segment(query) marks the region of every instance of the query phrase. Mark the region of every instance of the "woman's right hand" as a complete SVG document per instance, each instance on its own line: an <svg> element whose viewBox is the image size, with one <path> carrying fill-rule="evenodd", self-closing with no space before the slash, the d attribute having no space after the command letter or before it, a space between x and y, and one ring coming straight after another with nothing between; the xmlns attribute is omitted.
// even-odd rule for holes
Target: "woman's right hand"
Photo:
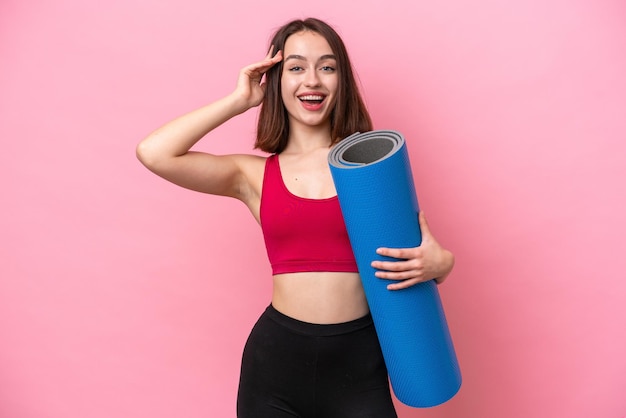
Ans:
<svg viewBox="0 0 626 418"><path fill-rule="evenodd" d="M269 51L264 60L247 66L241 69L238 80L236 89L234 93L240 97L246 104L248 108L256 107L262 103L265 93L265 82L262 82L263 75L272 67L283 60L282 51L278 51L272 58L274 47L272 46Z"/></svg>

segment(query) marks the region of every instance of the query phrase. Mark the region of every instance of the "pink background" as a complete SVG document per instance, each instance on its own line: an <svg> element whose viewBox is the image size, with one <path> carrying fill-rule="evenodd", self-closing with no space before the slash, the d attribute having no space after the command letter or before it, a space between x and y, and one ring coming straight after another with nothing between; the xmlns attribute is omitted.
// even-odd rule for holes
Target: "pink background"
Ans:
<svg viewBox="0 0 626 418"><path fill-rule="evenodd" d="M398 129L407 136L420 202L438 239L457 254L457 267L441 292L465 381L459 394L445 405L422 411L398 405L400 417L622 417L626 415L626 295L623 210L626 206L626 6L622 0L430 1L293 2L115 0L103 3L75 0L35 1L3 0L0 4L0 160L2 196L0 282L0 416L4 418L231 417L234 413L240 356L248 331L270 298L270 272L258 226L239 202L185 191L154 177L135 160L134 147L147 133L169 119L228 93L234 85L239 68L263 56L271 30L292 18L313 15L328 20L344 36L359 75L377 128ZM198 148L221 153L250 152L256 114L251 111L219 129Z"/></svg>

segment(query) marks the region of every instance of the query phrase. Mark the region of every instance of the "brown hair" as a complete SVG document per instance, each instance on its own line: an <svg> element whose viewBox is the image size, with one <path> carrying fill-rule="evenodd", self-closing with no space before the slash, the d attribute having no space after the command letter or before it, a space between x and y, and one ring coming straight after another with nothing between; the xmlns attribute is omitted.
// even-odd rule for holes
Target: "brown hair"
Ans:
<svg viewBox="0 0 626 418"><path fill-rule="evenodd" d="M274 53L284 49L287 38L293 34L304 31L313 31L324 37L336 57L338 77L339 81L335 106L330 116L332 144L356 132L364 132L372 130L372 122L360 94L346 48L340 37L334 29L326 23L318 19L310 18L304 20L295 20L288 23L277 30L269 44L274 46ZM281 96L281 76L283 68L282 61L266 72L266 91L259 114L257 128L257 137L254 147L270 153L280 153L285 149L289 135L289 128L288 115Z"/></svg>

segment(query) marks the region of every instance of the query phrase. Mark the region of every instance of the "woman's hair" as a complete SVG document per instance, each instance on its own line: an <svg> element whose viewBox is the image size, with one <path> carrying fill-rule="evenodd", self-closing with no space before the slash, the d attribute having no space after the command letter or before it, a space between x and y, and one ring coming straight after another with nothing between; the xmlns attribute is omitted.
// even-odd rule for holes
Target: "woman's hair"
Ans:
<svg viewBox="0 0 626 418"><path fill-rule="evenodd" d="M270 43L274 48L274 54L278 51L284 49L287 38L296 33L304 31L312 31L325 38L336 57L338 78L339 82L335 104L330 116L332 144L356 132L364 132L372 130L372 122L359 91L345 45L335 30L325 22L314 18L309 18L305 20L295 20L288 23L277 30ZM257 133L255 148L271 153L280 153L285 149L289 135L288 114L282 100L281 89L281 78L283 67L282 61L265 73L266 90L258 118Z"/></svg>

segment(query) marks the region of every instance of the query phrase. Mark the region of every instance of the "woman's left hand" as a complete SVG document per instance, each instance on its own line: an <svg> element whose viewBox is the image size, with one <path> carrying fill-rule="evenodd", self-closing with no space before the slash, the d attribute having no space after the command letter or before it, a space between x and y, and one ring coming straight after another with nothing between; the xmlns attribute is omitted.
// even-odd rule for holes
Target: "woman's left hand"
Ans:
<svg viewBox="0 0 626 418"><path fill-rule="evenodd" d="M398 281L386 287L390 290L398 290L407 288L421 282L435 279L438 284L443 282L454 266L454 257L452 253L441 246L432 235L423 212L419 212L419 221L422 237L421 245L413 248L377 248L377 254L399 259L399 261L374 261L370 264L378 270L375 274L377 278Z"/></svg>

